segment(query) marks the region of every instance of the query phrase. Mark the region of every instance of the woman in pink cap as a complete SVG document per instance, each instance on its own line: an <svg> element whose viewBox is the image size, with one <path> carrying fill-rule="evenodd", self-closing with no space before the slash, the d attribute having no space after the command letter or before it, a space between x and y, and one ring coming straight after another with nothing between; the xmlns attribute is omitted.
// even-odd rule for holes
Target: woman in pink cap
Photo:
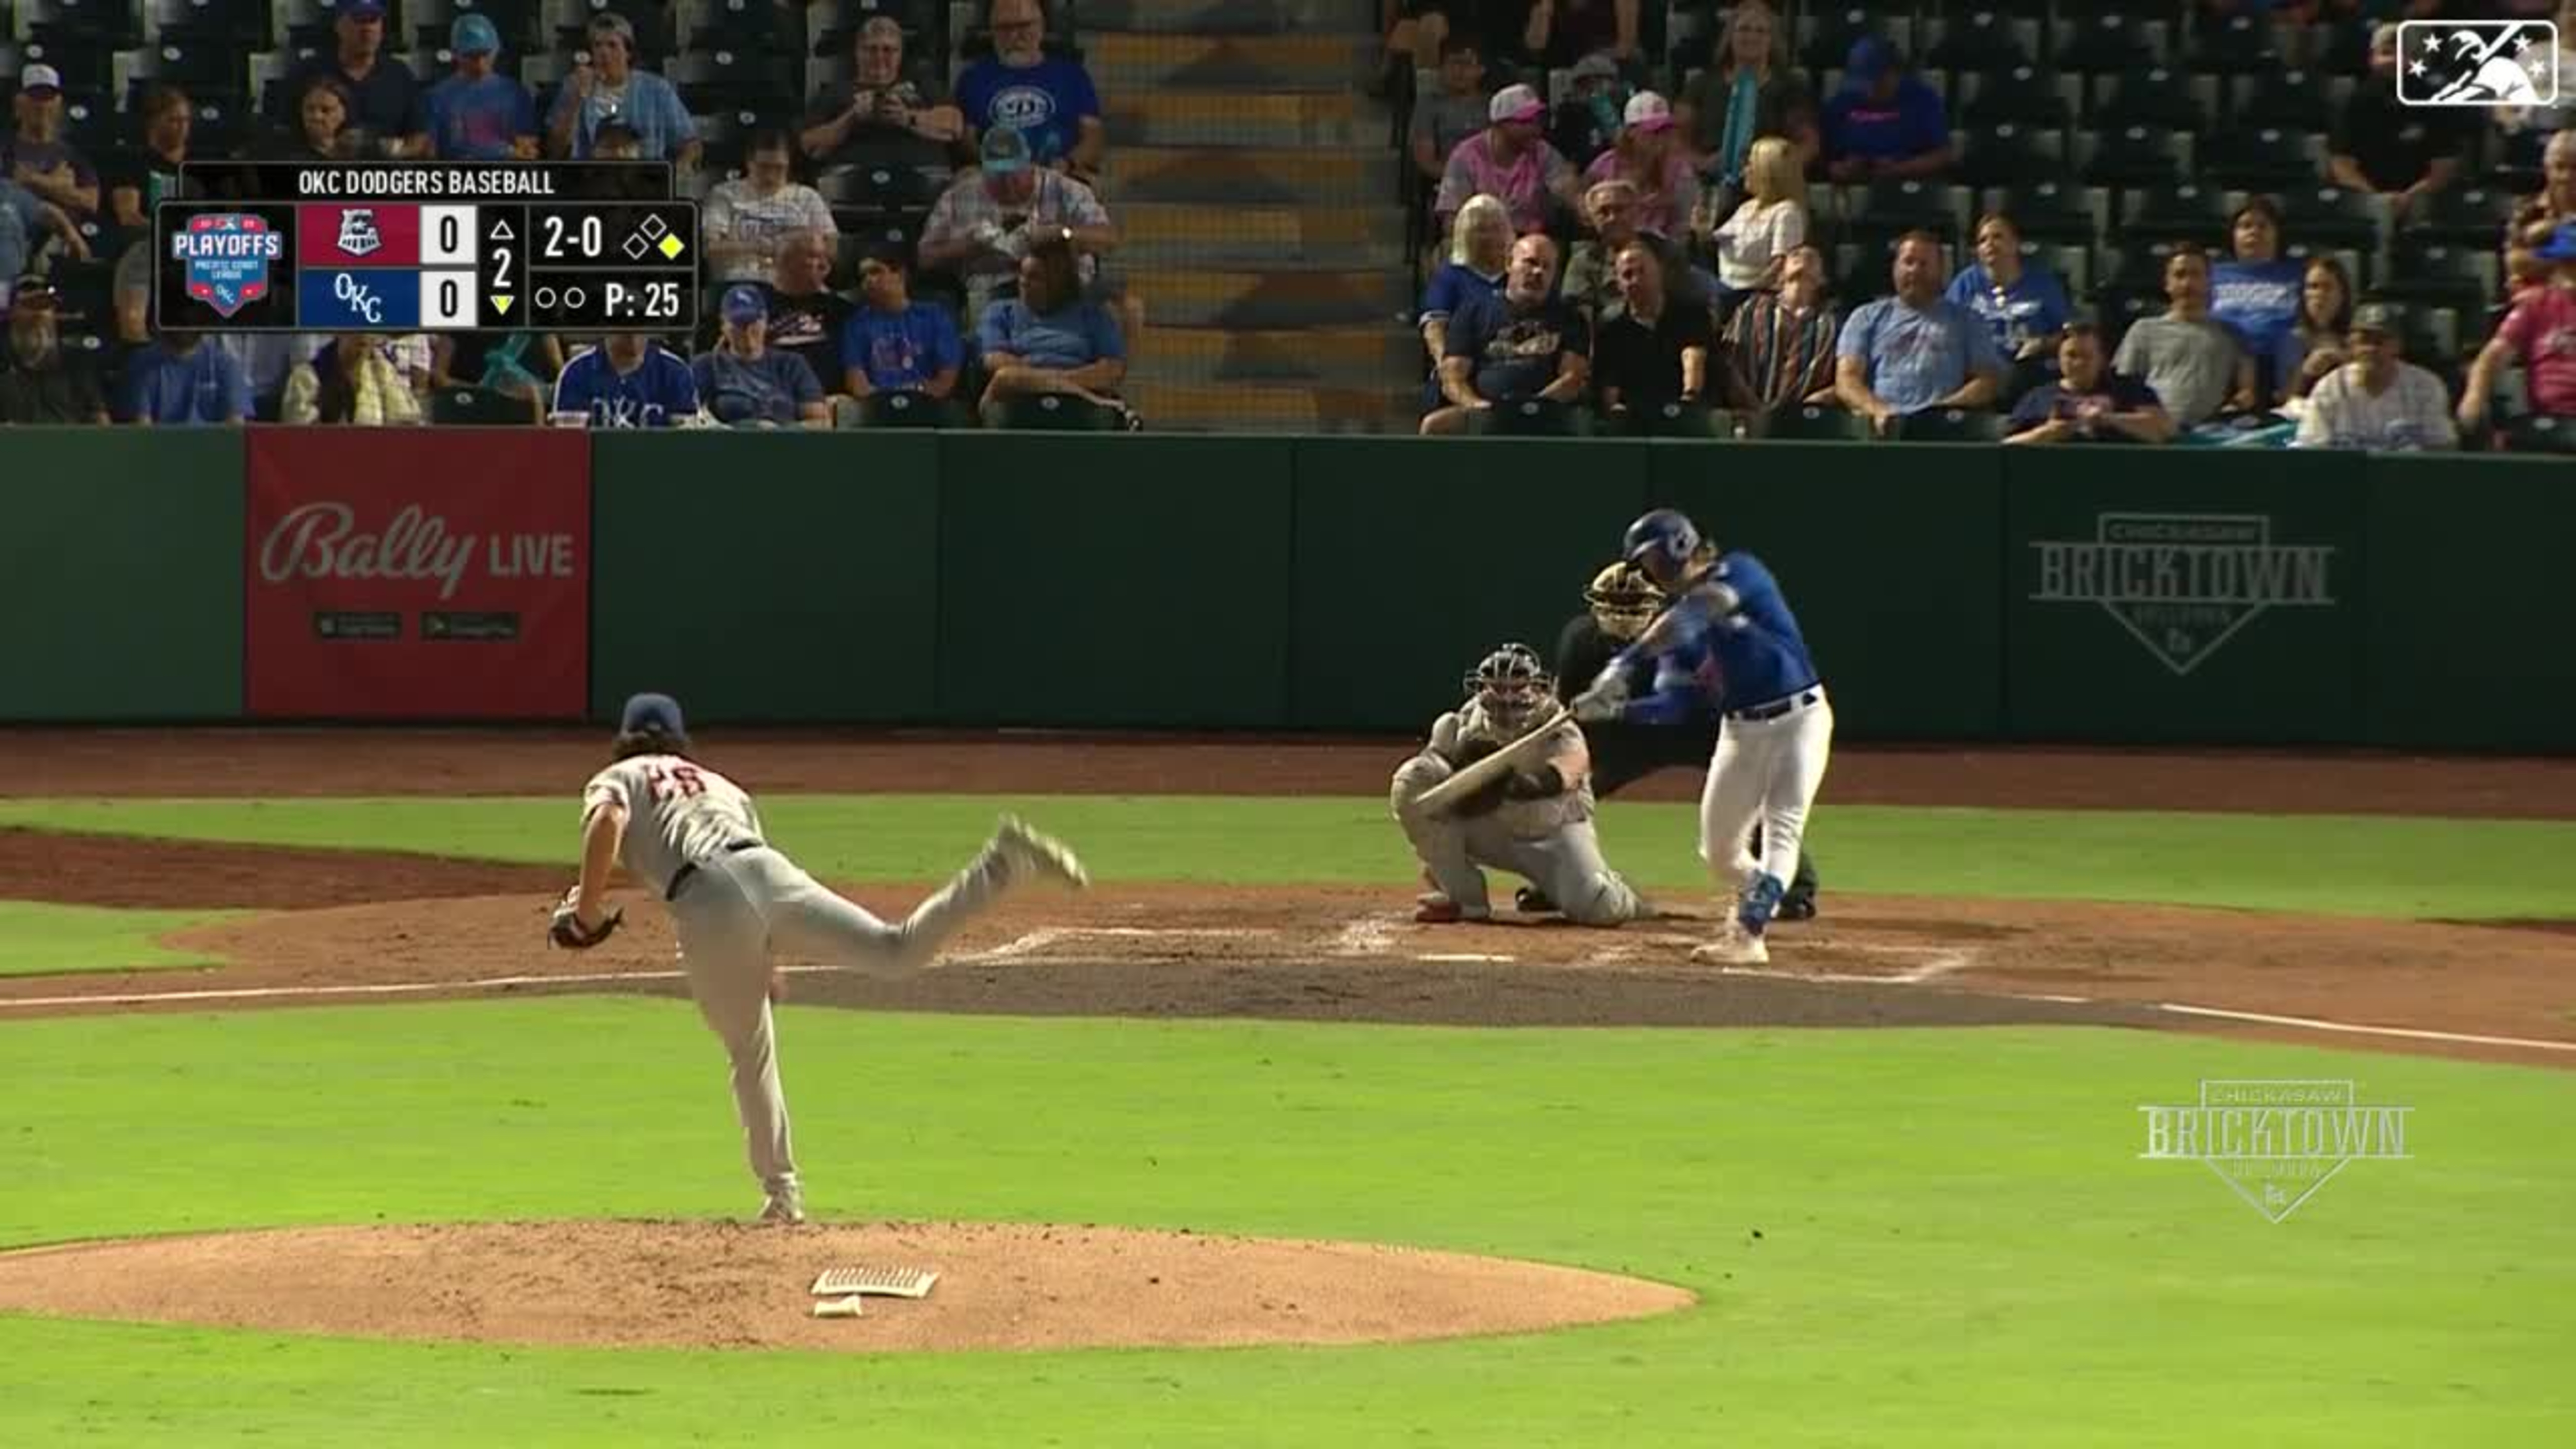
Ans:
<svg viewBox="0 0 2576 1449"><path fill-rule="evenodd" d="M1594 161L1586 174L1587 181L1627 180L1637 187L1640 195L1639 228L1669 237L1681 236L1698 201L1699 184L1677 135L1670 105L1659 92L1640 91L1626 103L1621 131L1614 145Z"/></svg>

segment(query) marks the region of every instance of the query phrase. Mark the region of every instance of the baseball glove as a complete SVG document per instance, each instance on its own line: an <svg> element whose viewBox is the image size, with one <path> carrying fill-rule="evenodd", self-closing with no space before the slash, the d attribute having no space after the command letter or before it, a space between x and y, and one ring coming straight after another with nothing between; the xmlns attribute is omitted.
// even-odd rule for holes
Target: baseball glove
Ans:
<svg viewBox="0 0 2576 1449"><path fill-rule="evenodd" d="M560 948L578 950L591 948L608 939L622 924L623 908L611 909L595 928L585 927L581 921L572 893L568 892L552 913L548 934L551 943Z"/></svg>

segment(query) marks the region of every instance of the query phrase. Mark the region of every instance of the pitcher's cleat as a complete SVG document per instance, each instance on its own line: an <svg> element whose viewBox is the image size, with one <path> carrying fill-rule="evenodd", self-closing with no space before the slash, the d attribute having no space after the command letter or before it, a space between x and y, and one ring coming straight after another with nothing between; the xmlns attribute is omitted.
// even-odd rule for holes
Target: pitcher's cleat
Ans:
<svg viewBox="0 0 2576 1449"><path fill-rule="evenodd" d="M789 1186L767 1194L757 1220L762 1225L795 1226L803 1224L808 1220L802 1204L801 1187Z"/></svg>
<svg viewBox="0 0 2576 1449"><path fill-rule="evenodd" d="M1009 863L1015 876L1038 876L1052 878L1074 890L1086 889L1090 879L1086 868L1072 850L1060 841L1032 828L1012 814L1002 816L993 839L993 848Z"/></svg>

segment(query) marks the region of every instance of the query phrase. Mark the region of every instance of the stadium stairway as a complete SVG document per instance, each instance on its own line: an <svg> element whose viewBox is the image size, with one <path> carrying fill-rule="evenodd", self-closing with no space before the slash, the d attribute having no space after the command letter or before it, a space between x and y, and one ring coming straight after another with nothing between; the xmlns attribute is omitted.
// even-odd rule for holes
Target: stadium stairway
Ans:
<svg viewBox="0 0 2576 1449"><path fill-rule="evenodd" d="M1087 62L1103 97L1109 145L1104 197L1122 233L1118 268L1144 302L1149 326L1125 391L1151 427L1174 430L1376 432L1409 422L1407 377L1415 342L1399 321L1409 304L1403 254L1404 222L1387 110L1361 90L1377 48L1370 0L1082 0L1079 23Z"/></svg>

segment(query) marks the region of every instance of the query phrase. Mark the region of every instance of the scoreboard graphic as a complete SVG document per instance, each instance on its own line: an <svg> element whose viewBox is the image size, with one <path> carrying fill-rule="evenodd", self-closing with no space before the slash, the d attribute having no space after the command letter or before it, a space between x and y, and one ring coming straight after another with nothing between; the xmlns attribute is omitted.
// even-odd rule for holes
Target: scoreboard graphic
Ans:
<svg viewBox="0 0 2576 1449"><path fill-rule="evenodd" d="M464 330L683 333L695 329L701 286L696 205L668 197L668 167L658 167L659 186L638 186L638 168L576 163L337 163L224 165L203 189L216 199L163 203L156 219L155 325L167 331L411 332Z"/></svg>

